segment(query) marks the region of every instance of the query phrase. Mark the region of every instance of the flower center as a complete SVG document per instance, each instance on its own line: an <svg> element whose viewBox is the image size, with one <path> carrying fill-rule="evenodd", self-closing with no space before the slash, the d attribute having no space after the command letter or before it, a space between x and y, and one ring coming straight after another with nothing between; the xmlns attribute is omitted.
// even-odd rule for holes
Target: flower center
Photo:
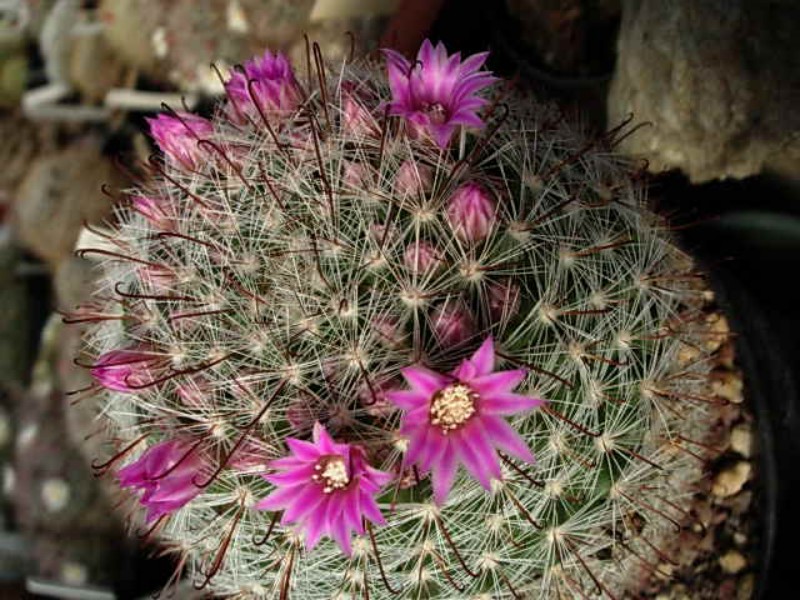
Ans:
<svg viewBox="0 0 800 600"><path fill-rule="evenodd" d="M445 107L437 102L435 103L425 103L423 106L423 110L428 116L432 124L440 125L447 121L447 113Z"/></svg>
<svg viewBox="0 0 800 600"><path fill-rule="evenodd" d="M479 398L478 394L468 386L462 383L454 383L437 392L433 397L429 412L431 423L440 427L444 435L461 426L476 412L475 403Z"/></svg>
<svg viewBox="0 0 800 600"><path fill-rule="evenodd" d="M349 484L350 479L344 458L338 455L325 455L316 464L314 468L316 472L312 477L313 480L322 484L324 493L329 494L336 490L342 489Z"/></svg>

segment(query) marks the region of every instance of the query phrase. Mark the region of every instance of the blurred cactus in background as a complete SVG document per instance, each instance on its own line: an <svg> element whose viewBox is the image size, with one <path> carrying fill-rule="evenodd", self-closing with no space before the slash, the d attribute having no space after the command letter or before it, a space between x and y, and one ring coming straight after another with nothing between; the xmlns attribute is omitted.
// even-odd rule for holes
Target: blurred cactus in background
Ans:
<svg viewBox="0 0 800 600"><path fill-rule="evenodd" d="M150 123L164 157L145 165L150 174L116 206L116 221L102 247L80 251L101 261L98 290L66 320L90 324L83 361L94 381L73 399L101 398L101 418L112 450L93 465L141 492L129 504L141 525L159 538L194 585L224 596L276 598L446 598L619 597L638 588L642 574L665 556L660 543L686 523L694 483L701 474L717 403L709 391L703 282L691 262L670 240L667 223L644 208L644 192L632 167L612 153L623 128L590 139L553 109L512 93L483 68L485 53L464 58L426 42L413 62L387 50L387 67L368 61L325 64L317 46L295 72L280 54L264 53L227 76L227 98L210 119L171 111Z"/></svg>
<svg viewBox="0 0 800 600"><path fill-rule="evenodd" d="M98 12L108 43L126 63L152 78L159 80L168 80L183 90L214 92L221 91L222 84L211 65L233 66L265 47L280 49L299 55L305 48L304 33L321 41L328 55L345 56L355 39L365 49L371 49L379 34L379 16L345 14L341 17L327 15L324 21L312 21L315 4L312 0L283 1L275 0L101 0Z"/></svg>

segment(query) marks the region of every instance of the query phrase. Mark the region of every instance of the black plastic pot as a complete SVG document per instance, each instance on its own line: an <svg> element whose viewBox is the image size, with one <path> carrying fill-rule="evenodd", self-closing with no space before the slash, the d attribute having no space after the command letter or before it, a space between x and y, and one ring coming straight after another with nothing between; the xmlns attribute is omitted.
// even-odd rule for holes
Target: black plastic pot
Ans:
<svg viewBox="0 0 800 600"><path fill-rule="evenodd" d="M707 221L688 229L682 237L685 246L705 266L719 303L729 319L735 338L737 360L743 372L747 400L752 408L758 428L756 475L753 481L758 540L756 548L756 599L782 598L796 575L796 531L800 531L800 513L796 508L800 485L800 318L800 287L796 279L800 269L800 197L796 190L763 178L691 187L674 179L662 190L687 217Z"/></svg>

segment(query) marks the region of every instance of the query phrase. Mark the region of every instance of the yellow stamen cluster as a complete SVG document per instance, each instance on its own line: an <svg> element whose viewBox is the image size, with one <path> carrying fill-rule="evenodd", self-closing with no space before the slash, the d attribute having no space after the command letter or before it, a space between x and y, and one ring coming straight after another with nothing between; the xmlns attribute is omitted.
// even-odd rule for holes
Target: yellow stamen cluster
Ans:
<svg viewBox="0 0 800 600"><path fill-rule="evenodd" d="M465 423L476 411L475 404L479 397L469 386L461 383L449 385L436 393L433 397L429 412L431 424L439 426L444 434L456 429Z"/></svg>
<svg viewBox="0 0 800 600"><path fill-rule="evenodd" d="M323 484L323 492L329 494L336 490L343 489L349 484L350 480L344 458L336 455L322 457L317 463L314 468L317 472L311 477L315 481Z"/></svg>

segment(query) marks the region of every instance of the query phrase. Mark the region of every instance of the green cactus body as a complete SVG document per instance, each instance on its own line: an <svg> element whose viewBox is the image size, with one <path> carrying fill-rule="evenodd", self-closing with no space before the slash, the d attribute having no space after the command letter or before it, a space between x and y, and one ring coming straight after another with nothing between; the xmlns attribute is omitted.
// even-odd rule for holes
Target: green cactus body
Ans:
<svg viewBox="0 0 800 600"><path fill-rule="evenodd" d="M131 194L159 199L163 219L155 221L121 204L113 236L114 251L104 250L96 305L80 309L97 320L87 340L91 357L121 348L145 348L152 359L125 391L103 390L102 418L119 453L105 468L114 469L156 442L179 435L191 441L211 465L194 480L200 492L181 508L157 520L151 527L198 585L224 596L278 598L464 598L621 597L660 556L659 543L684 523L693 485L703 466L688 449L708 438L715 403L708 398L708 360L701 349L687 359L685 348L703 345L702 296L689 260L667 237L664 223L644 208L643 192L629 165L612 154L613 134L591 141L552 110L525 98L493 96L483 112L486 127L459 131L444 150L423 136L411 136L401 117L387 117L390 93L382 66L358 63L332 66L302 84L303 101L291 112L261 111L236 123L225 108L212 118L213 131L194 140L199 157L193 169L167 159ZM537 457L533 466L501 454L503 477L488 491L461 469L444 505L435 505L425 473L400 467L407 441L398 433L399 411L381 395L386 388L403 388L400 369L419 362L441 372L452 369L491 333L501 367L529 369L518 391L547 399L545 407L509 420ZM350 557L328 538L306 551L294 528L280 523L280 514L252 509L274 487L260 476L269 461L286 455L286 438L307 438L313 422L322 422L333 437L363 447L373 466L396 476L377 498L387 522L354 539ZM477 183L490 194L496 208L478 240L458 235L448 215L448 201L464 183ZM363 110L360 128L346 118L345 104L355 98ZM460 319L438 328L451 308Z"/></svg>

